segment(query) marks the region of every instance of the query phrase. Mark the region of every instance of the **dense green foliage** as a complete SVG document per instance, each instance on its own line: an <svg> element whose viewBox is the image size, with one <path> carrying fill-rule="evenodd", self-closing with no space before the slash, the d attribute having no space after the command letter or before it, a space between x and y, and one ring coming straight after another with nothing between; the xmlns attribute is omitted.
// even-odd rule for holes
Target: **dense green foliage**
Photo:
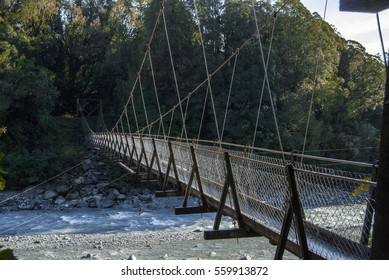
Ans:
<svg viewBox="0 0 389 280"><path fill-rule="evenodd" d="M7 173L4 168L0 166L0 191L4 190L6 185L6 184L5 180L3 176L7 174ZM6 129L2 127L0 127L0 136L5 133ZM0 149L0 162L3 159L4 155Z"/></svg>
<svg viewBox="0 0 389 280"><path fill-rule="evenodd" d="M268 85L264 80L265 74L258 40L252 37L256 30L251 0L196 0L196 10L193 0L166 0L164 12L173 60L172 66L162 16L159 21L150 48L151 63L147 56L142 71L138 73L160 6L160 0L2 0L0 4L0 124L8 128L1 149L5 152L9 183L26 185L34 183L53 174L69 163L75 152L70 144L71 134L64 133L71 123L71 119L60 116L75 115L75 98L94 98L103 100L107 126L111 127L119 117L139 73L141 78L134 92L135 109L129 106L128 115L132 121L137 114L139 128L159 118L159 114L154 87L155 81L162 115L178 102L178 94L182 99L207 77L202 47L202 37L209 73L213 72L248 39L248 43L239 52L234 73L234 58L211 78L212 91L207 90L206 84L199 89L182 105L188 137L195 137L199 134L206 139L217 139L216 127L222 128L228 93L232 88L223 137L223 141L249 145L253 141L259 104L262 99L255 138L255 146L280 149L271 103L275 105L275 111L284 150L301 150L303 145L311 96L314 91L313 105L307 137L306 152L321 151L319 155L367 161L376 159L384 82L384 67L379 58L366 53L359 43L345 40L317 14L312 15L298 0L289 1L273 18L273 12L281 8L283 0L271 6L268 1L256 1L257 17L265 61L271 44L268 66ZM170 135L181 136L183 132L180 108L176 107L173 118L168 114L164 119L166 133L172 120ZM144 113L140 92L140 83L147 109ZM131 122L132 131L136 130L136 122ZM203 103L207 101L202 122ZM176 74L178 89L175 83Z"/></svg>
<svg viewBox="0 0 389 280"><path fill-rule="evenodd" d="M14 254L13 250L9 249L1 249L2 247L0 244L0 260L17 260L17 258Z"/></svg>

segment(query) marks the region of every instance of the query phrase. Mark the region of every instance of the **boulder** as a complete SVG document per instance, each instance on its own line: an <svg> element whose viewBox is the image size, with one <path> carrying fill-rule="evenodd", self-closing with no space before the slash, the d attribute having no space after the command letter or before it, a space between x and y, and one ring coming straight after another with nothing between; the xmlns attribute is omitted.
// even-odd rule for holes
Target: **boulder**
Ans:
<svg viewBox="0 0 389 280"><path fill-rule="evenodd" d="M67 194L70 190L70 187L67 185L59 185L58 187L57 185L56 191L58 194L63 195Z"/></svg>
<svg viewBox="0 0 389 280"><path fill-rule="evenodd" d="M35 193L39 195L39 194L43 194L45 191L45 189L41 188L37 188L35 191Z"/></svg>
<svg viewBox="0 0 389 280"><path fill-rule="evenodd" d="M137 196L140 201L145 202L151 202L153 200L151 195L141 195L141 194Z"/></svg>
<svg viewBox="0 0 389 280"><path fill-rule="evenodd" d="M80 185L84 183L84 177L80 176L80 177L77 178L72 182L76 185Z"/></svg>
<svg viewBox="0 0 389 280"><path fill-rule="evenodd" d="M82 163L82 167L84 171L90 170L90 169L94 168L95 164L92 160L89 159L87 160Z"/></svg>
<svg viewBox="0 0 389 280"><path fill-rule="evenodd" d="M65 202L65 198L63 196L59 196L55 199L54 204L59 205L63 204Z"/></svg>
<svg viewBox="0 0 389 280"><path fill-rule="evenodd" d="M115 202L113 200L109 199L104 199L99 206L102 208L109 208L115 205Z"/></svg>
<svg viewBox="0 0 389 280"><path fill-rule="evenodd" d="M117 200L123 201L127 199L127 196L124 194L120 194L117 196Z"/></svg>
<svg viewBox="0 0 389 280"><path fill-rule="evenodd" d="M66 197L68 198L66 199L74 200L79 198L80 197L80 193L76 190L69 192Z"/></svg>
<svg viewBox="0 0 389 280"><path fill-rule="evenodd" d="M59 194L55 191L51 190L46 190L43 196L43 198L46 200L53 199L57 197L58 197Z"/></svg>

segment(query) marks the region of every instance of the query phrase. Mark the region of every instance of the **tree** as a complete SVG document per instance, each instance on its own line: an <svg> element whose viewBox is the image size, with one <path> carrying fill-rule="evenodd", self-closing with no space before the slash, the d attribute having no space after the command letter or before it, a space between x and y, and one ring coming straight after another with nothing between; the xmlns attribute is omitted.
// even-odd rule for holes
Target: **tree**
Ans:
<svg viewBox="0 0 389 280"><path fill-rule="evenodd" d="M4 168L0 166L0 191L4 190L6 185L4 184L6 183L4 177L2 177L8 173L4 170ZM4 127L0 127L0 136L1 136L5 133L6 129ZM0 150L0 162L3 159L4 155Z"/></svg>

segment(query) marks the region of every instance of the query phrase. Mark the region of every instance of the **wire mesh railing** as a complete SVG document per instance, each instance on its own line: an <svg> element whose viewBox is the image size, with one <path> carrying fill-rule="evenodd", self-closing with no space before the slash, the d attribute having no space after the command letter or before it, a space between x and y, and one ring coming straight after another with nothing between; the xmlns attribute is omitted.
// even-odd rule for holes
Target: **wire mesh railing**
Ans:
<svg viewBox="0 0 389 280"><path fill-rule="evenodd" d="M190 187L198 191L200 179L205 197L218 201L226 184L227 172L225 153L229 154L231 168L241 214L246 218L280 235L291 197L285 166L293 165L302 209L309 250L312 254L328 259L364 259L369 257L370 249L370 239L374 210L374 176L370 174L372 165L359 163L354 164L366 168L366 172L354 172L328 168L321 165L314 165L295 160L297 156L291 152L289 160L278 156L271 157L271 150L265 150L266 155L260 153L261 149L249 149L231 144L233 148L226 148L228 145L216 145L210 142L170 141L171 140L138 137L127 134L113 135L109 133L95 133L90 136L91 144L102 148L120 157L132 157L139 164L156 172L159 168L165 177L173 172L169 166L173 159L175 163L174 170L178 177L178 184L188 185L193 167L193 160L190 148L194 147L200 178L195 178ZM225 205L228 209L235 210L235 205L229 188ZM288 241L298 243L294 224L288 234ZM334 159L314 158L314 160L336 162ZM344 161L339 162L344 165Z"/></svg>

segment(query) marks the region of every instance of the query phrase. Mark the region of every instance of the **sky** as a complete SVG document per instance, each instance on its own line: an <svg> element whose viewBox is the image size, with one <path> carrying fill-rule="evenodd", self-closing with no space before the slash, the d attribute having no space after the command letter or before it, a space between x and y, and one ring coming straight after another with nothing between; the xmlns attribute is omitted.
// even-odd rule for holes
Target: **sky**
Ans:
<svg viewBox="0 0 389 280"><path fill-rule="evenodd" d="M366 51L374 55L378 54L382 57L382 49L378 29L376 14L372 13L364 13L342 12L339 11L339 0L328 0L326 16L326 21L333 25L336 29L345 39L358 41L360 43L366 48ZM388 9L379 13L380 22L384 41L385 51L388 52L389 44L389 9ZM326 0L300 0L311 12L318 12L323 18L325 8Z"/></svg>

